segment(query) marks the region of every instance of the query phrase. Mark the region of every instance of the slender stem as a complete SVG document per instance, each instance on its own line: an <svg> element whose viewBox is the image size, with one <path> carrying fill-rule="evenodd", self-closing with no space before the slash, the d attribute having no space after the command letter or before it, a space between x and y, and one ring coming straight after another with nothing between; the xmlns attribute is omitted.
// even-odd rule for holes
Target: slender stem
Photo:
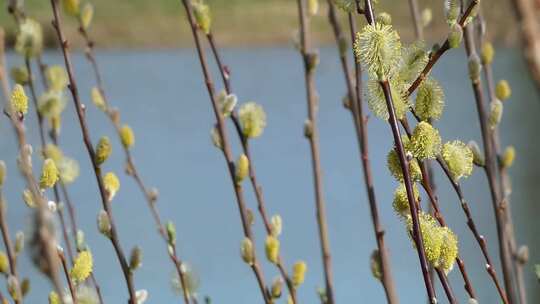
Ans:
<svg viewBox="0 0 540 304"><path fill-rule="evenodd" d="M0 189L0 230L2 234L2 237L6 251L9 263L9 273L19 281L16 264L17 262L17 258L13 246L9 231L9 229L6 218L6 209L7 207L3 196L1 186ZM22 300L18 299L14 299L16 304L22 303Z"/></svg>
<svg viewBox="0 0 540 304"><path fill-rule="evenodd" d="M513 257L513 264L515 272L516 284L518 289L519 303L526 304L527 300L526 285L524 279L523 263L516 258L518 249L517 247L514 229L513 219L510 200L511 190L510 177L507 168L504 167L503 163L499 161L498 163L499 175L498 181L502 199L505 204L507 215L507 229L510 251ZM489 100L492 101L495 99L494 88L495 87L493 73L492 65L483 62L483 68ZM502 152L501 149L501 143L498 126L492 131L492 138L496 155L500 157ZM478 23L484 23L483 15L480 11ZM478 30L481 39L485 39L485 32Z"/></svg>
<svg viewBox="0 0 540 304"><path fill-rule="evenodd" d="M249 161L249 176L254 193L255 193L259 212L261 216L267 235L271 235L271 227L266 210L262 186L258 183L253 159L250 152L248 139L244 135L239 121L237 112L233 111L230 116L242 146L243 151ZM227 66L224 65L211 31L206 36L219 69L220 74L227 94L231 94L232 90L230 82L230 72ZM277 267L288 288L293 303L297 303L296 289L285 268L282 255L278 259Z"/></svg>
<svg viewBox="0 0 540 304"><path fill-rule="evenodd" d="M101 169L95 158L95 152L91 142L89 131L86 121L83 107L79 97L79 94L75 80L70 56L68 50L68 43L63 32L60 19L57 0L51 0L54 17L53 26L55 29L61 46L65 64L69 79L69 88L71 92L76 109L77 114L82 133L83 139L85 145L94 170L100 193L103 207L109 218L111 226L111 235L110 239L122 269L129 294L129 304L136 304L135 288L133 281L133 276L130 270L124 253L121 247L113 217L111 208L103 182L101 174Z"/></svg>
<svg viewBox="0 0 540 304"><path fill-rule="evenodd" d="M499 252L502 268L504 281L508 303L512 304L515 303L515 295L513 289L511 259L509 252L507 234L505 230L505 226L507 215L504 207L500 198L500 190L498 189L497 178L496 157L491 139L491 131L488 125L486 105L483 94L481 80L471 80L474 93L481 130L482 138L484 146L486 163L484 167L488 181L496 223L499 246ZM467 54L469 57L476 52L472 35L472 29L469 24L465 29L465 43Z"/></svg>
<svg viewBox="0 0 540 304"><path fill-rule="evenodd" d="M438 269L434 269L437 274L441 282L446 295L447 295L450 304L456 304L457 302L453 293L453 291L449 283L445 274L442 270Z"/></svg>
<svg viewBox="0 0 540 304"><path fill-rule="evenodd" d="M319 55L311 50L309 23L305 0L297 0L300 28L300 37L301 47L300 51L303 59L306 88L308 117L308 122L311 130L308 139L310 144L315 194L316 211L323 264L325 279L327 304L331 304L335 303L334 299L332 267L325 207L322 180L322 172L320 159L319 136L317 122L317 112L318 104L314 75L316 62Z"/></svg>
<svg viewBox="0 0 540 304"><path fill-rule="evenodd" d="M226 130L224 118L220 111L215 92L214 86L207 62L205 53L202 46L193 14L192 7L188 0L181 0L185 9L193 36L207 89L217 124L217 127L222 144L222 151L226 162L233 187L235 191L236 199L239 212L245 237L249 239L254 243L254 239L250 224L247 218L247 210L241 184L235 182L235 167L230 145ZM271 300L267 291L262 270L254 256L254 261L251 267L257 280L261 293L266 304L270 304Z"/></svg>
<svg viewBox="0 0 540 304"><path fill-rule="evenodd" d="M62 251L59 250L58 253L59 256L61 261L64 272L66 278L73 302L73 304L77 304L78 303L77 292L72 279L71 278L68 266L66 260L66 259Z"/></svg>
<svg viewBox="0 0 540 304"><path fill-rule="evenodd" d="M44 198L41 193L36 180L32 172L31 167L28 163L28 154L26 150L27 144L25 132L25 127L23 123L23 117L13 112L9 102L9 94L10 90L7 78L5 59L4 31L0 27L0 87L4 98L5 106L5 111L10 119L17 140L19 151L22 161L19 167L21 173L25 179L27 188L30 190L37 203L36 216L37 241L43 250L44 258L48 264L48 268L46 274L58 294L61 294L62 289L58 273L59 262L55 250L56 242L53 236L48 233L46 229L40 229L47 222L48 212L47 206Z"/></svg>
<svg viewBox="0 0 540 304"><path fill-rule="evenodd" d="M399 303L391 271L391 267L388 249L386 247L384 239L385 232L380 222L375 192L369 155L367 131L367 117L363 114L362 97L362 89L361 66L358 62L355 65L355 84L353 84L347 57L347 52L340 49L339 56L346 83L349 102L349 106L356 133L365 185L368 199L377 246L381 263L382 276L381 281L388 303ZM338 48L346 39L339 21L333 1L328 1L329 8L328 13L329 21L332 27ZM353 16L350 12L348 15L351 38L353 42L356 31L356 25Z"/></svg>
<svg viewBox="0 0 540 304"><path fill-rule="evenodd" d="M408 96L410 96L418 87L422 82L429 74L431 70L435 64L440 58L444 53L450 49L449 43L447 38L440 47L432 54L428 62L423 70L420 74L411 85L408 90ZM459 25L462 26L464 25L466 21L473 11L474 7L478 4L480 0L472 0L469 5L465 11L462 15L459 21Z"/></svg>

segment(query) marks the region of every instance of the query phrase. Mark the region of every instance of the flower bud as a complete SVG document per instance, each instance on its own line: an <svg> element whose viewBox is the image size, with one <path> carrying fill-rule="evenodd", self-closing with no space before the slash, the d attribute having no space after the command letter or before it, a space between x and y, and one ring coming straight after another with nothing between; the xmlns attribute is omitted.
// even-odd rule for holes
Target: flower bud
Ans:
<svg viewBox="0 0 540 304"><path fill-rule="evenodd" d="M433 18L433 14L431 9L430 8L426 8L422 11L421 15L421 19L423 27L427 27L431 22Z"/></svg>
<svg viewBox="0 0 540 304"><path fill-rule="evenodd" d="M39 184L42 189L48 188L52 188L55 185L59 178L59 172L53 160L49 158L44 161L41 173L40 180Z"/></svg>
<svg viewBox="0 0 540 304"><path fill-rule="evenodd" d="M21 67L14 67L10 70L10 74L12 79L16 84L25 85L29 82L30 77L27 68L23 66L19 66Z"/></svg>
<svg viewBox="0 0 540 304"><path fill-rule="evenodd" d="M67 103L65 98L63 94L59 91L49 90L41 95L38 100L38 110L40 114L44 117L51 119L57 117L59 117L65 108Z"/></svg>
<svg viewBox="0 0 540 304"><path fill-rule="evenodd" d="M32 19L26 17L21 22L16 36L15 45L15 50L20 54L26 58L34 57L42 53L43 47L43 31L41 25L36 21Z"/></svg>
<svg viewBox="0 0 540 304"><path fill-rule="evenodd" d="M461 8L459 0L445 0L445 14L447 22L451 25L456 23L459 17Z"/></svg>
<svg viewBox="0 0 540 304"><path fill-rule="evenodd" d="M393 177L400 182L404 182L400 158L395 149L392 149L389 153L387 157L387 165L390 172ZM413 159L408 162L409 164L409 171L412 181L417 181L421 180L422 176L421 170L418 161L415 159Z"/></svg>
<svg viewBox="0 0 540 304"><path fill-rule="evenodd" d="M173 222L170 221L166 224L167 240L170 245L174 245L176 242L176 230L175 226Z"/></svg>
<svg viewBox="0 0 540 304"><path fill-rule="evenodd" d="M314 16L318 14L319 8L319 4L318 0L308 0L308 4L307 2L308 8L308 12L310 16Z"/></svg>
<svg viewBox="0 0 540 304"><path fill-rule="evenodd" d="M7 171L5 163L3 160L0 160L0 187L2 187L6 179L7 173Z"/></svg>
<svg viewBox="0 0 540 304"><path fill-rule="evenodd" d="M107 172L103 178L103 183L104 187L107 192L108 196L108 200L110 201L112 200L119 189L120 188L120 184L119 180L116 175L112 172Z"/></svg>
<svg viewBox="0 0 540 304"><path fill-rule="evenodd" d="M490 107L490 111L488 119L488 124L491 129L495 129L500 122L502 118L503 112L503 105L501 101L497 99L495 99L491 102Z"/></svg>
<svg viewBox="0 0 540 304"><path fill-rule="evenodd" d="M494 58L495 52L494 48L491 42L485 42L482 47L481 52L481 61L483 65L488 65L492 63Z"/></svg>
<svg viewBox="0 0 540 304"><path fill-rule="evenodd" d="M69 79L66 70L61 66L57 65L53 65L46 68L45 75L48 84L53 91L61 91L65 89L69 83Z"/></svg>
<svg viewBox="0 0 540 304"><path fill-rule="evenodd" d="M234 109L237 103L237 96L233 94L227 94L225 90L222 90L219 94L217 98L219 104L221 108L222 115L225 117L231 116L230 115Z"/></svg>
<svg viewBox="0 0 540 304"><path fill-rule="evenodd" d="M10 269L9 261L7 255L2 251L0 251L0 273L7 274L9 273Z"/></svg>
<svg viewBox="0 0 540 304"><path fill-rule="evenodd" d="M512 91L508 81L504 80L500 80L497 84L495 90L495 94L498 99L502 101L506 100L507 99L511 96Z"/></svg>
<svg viewBox="0 0 540 304"><path fill-rule="evenodd" d="M112 146L110 142L109 137L105 136L101 137L96 147L95 158L96 164L101 165L108 159L112 152Z"/></svg>
<svg viewBox="0 0 540 304"><path fill-rule="evenodd" d="M55 291L51 291L48 296L49 304L61 304L60 298L56 292Z"/></svg>
<svg viewBox="0 0 540 304"><path fill-rule="evenodd" d="M19 282L16 277L12 275L8 275L7 280L7 289L9 294L12 298L13 300L17 302L21 300L21 292Z"/></svg>
<svg viewBox="0 0 540 304"><path fill-rule="evenodd" d="M209 7L201 0L192 3L193 8L193 12L195 17L196 22L198 26L205 34L209 34L210 32L211 25L212 21Z"/></svg>
<svg viewBox="0 0 540 304"><path fill-rule="evenodd" d="M220 135L218 129L215 127L214 126L211 130L211 137L213 145L217 148L221 150L223 146L222 143Z"/></svg>
<svg viewBox="0 0 540 304"><path fill-rule="evenodd" d="M468 146L471 151L473 155L473 163L478 166L484 166L485 162L483 154L480 149L478 145L475 141L469 141Z"/></svg>
<svg viewBox="0 0 540 304"><path fill-rule="evenodd" d="M272 263L277 264L279 260L280 245L280 241L276 238L273 236L269 235L266 239L265 246L266 255L268 260Z"/></svg>
<svg viewBox="0 0 540 304"><path fill-rule="evenodd" d="M35 208L36 206L35 201L33 195L29 189L24 189L22 195L23 200L28 207L31 208Z"/></svg>
<svg viewBox="0 0 540 304"><path fill-rule="evenodd" d="M120 128L120 133L121 141L123 145L125 148L129 148L133 146L135 142L135 137L133 131L130 126L126 124Z"/></svg>
<svg viewBox="0 0 540 304"><path fill-rule="evenodd" d="M255 216L253 212L250 208L247 208L246 211L247 222L250 226L254 225L255 221Z"/></svg>
<svg viewBox="0 0 540 304"><path fill-rule="evenodd" d="M382 272L381 259L379 251L380 250L374 249L370 257L370 266L373 277L377 279L377 280L381 280L383 275Z"/></svg>
<svg viewBox="0 0 540 304"><path fill-rule="evenodd" d="M86 3L85 3L81 11L80 19L81 25L86 31L90 26L92 22L94 14L94 8L92 4L88 2Z"/></svg>
<svg viewBox="0 0 540 304"><path fill-rule="evenodd" d="M241 183L249 174L249 167L250 165L249 160L245 154L241 154L237 161L236 166L235 175L235 179L236 183Z"/></svg>
<svg viewBox="0 0 540 304"><path fill-rule="evenodd" d="M441 138L437 129L433 128L432 125L426 122L422 121L415 128L409 142L405 147L407 151L412 153L416 157L421 160L428 159L432 159L439 155L441 150Z"/></svg>
<svg viewBox="0 0 540 304"><path fill-rule="evenodd" d="M276 277L273 281L273 282L271 286L271 295L272 299L277 299L281 297L282 292L283 280L282 281L281 277Z"/></svg>
<svg viewBox="0 0 540 304"><path fill-rule="evenodd" d="M275 237L279 237L277 236L281 235L282 229L282 219L280 215L279 214L271 217L270 225L271 227L271 234Z"/></svg>
<svg viewBox="0 0 540 304"><path fill-rule="evenodd" d="M253 246L253 244L250 239L246 237L242 240L241 247L241 256L244 262L250 265L253 265L255 260L255 254Z"/></svg>
<svg viewBox="0 0 540 304"><path fill-rule="evenodd" d="M148 298L148 291L144 289L141 289L136 291L136 303L139 304L144 304Z"/></svg>
<svg viewBox="0 0 540 304"><path fill-rule="evenodd" d="M303 283L305 279L305 274L307 270L307 264L303 261L298 261L293 265L292 274L291 280L294 286L297 287Z"/></svg>
<svg viewBox="0 0 540 304"><path fill-rule="evenodd" d="M81 230L77 230L76 237L76 247L77 251L83 251L87 249L86 247L87 247L85 243L85 235L83 231Z"/></svg>
<svg viewBox="0 0 540 304"><path fill-rule="evenodd" d="M11 104L12 110L21 115L25 115L28 111L28 98L25 93L24 89L20 84L16 84L12 92L11 97Z"/></svg>
<svg viewBox="0 0 540 304"><path fill-rule="evenodd" d="M391 25L392 23L392 18L390 14L386 12L380 12L376 18L376 22L385 25Z"/></svg>
<svg viewBox="0 0 540 304"><path fill-rule="evenodd" d="M501 163L504 169L505 168L510 168L512 165L515 159L515 148L512 146L507 146L504 151L501 159Z"/></svg>
<svg viewBox="0 0 540 304"><path fill-rule="evenodd" d="M99 214L97 219L98 229L100 233L109 238L111 237L111 225L109 217L105 210L101 210Z"/></svg>
<svg viewBox="0 0 540 304"><path fill-rule="evenodd" d="M107 109L107 105L103 96L100 91L97 87L94 87L91 91L91 97L94 104L97 108L105 112Z"/></svg>
<svg viewBox="0 0 540 304"><path fill-rule="evenodd" d="M140 247L138 246L137 246L133 248L130 255L129 266L129 267L132 272L141 267L142 263L142 251Z"/></svg>
<svg viewBox="0 0 540 304"><path fill-rule="evenodd" d="M90 251L82 251L76 257L72 268L70 272L70 276L74 281L79 283L85 281L89 277L93 270L93 259L92 255Z"/></svg>
<svg viewBox="0 0 540 304"><path fill-rule="evenodd" d="M242 105L239 110L239 119L241 123L243 133L245 137L250 138L255 138L260 136L266 126L266 115L263 108L259 105L254 102L249 102Z"/></svg>
<svg viewBox="0 0 540 304"><path fill-rule="evenodd" d="M309 139L313 134L313 122L312 124L311 120L307 119L304 124L304 136Z"/></svg>
<svg viewBox="0 0 540 304"><path fill-rule="evenodd" d="M443 89L437 81L431 78L428 78L421 83L418 89L415 102L415 111L417 116L422 120L427 121L431 119L439 119L442 114L445 102L445 97Z"/></svg>
<svg viewBox="0 0 540 304"><path fill-rule="evenodd" d="M20 287L21 289L21 294L23 298L29 293L30 289L30 280L28 278L24 278L22 282Z"/></svg>
<svg viewBox="0 0 540 304"><path fill-rule="evenodd" d="M461 26L456 23L451 26L449 35L448 36L448 40L450 48L458 48L460 45L462 41L463 37L463 30Z"/></svg>
<svg viewBox="0 0 540 304"><path fill-rule="evenodd" d="M481 67L480 60L476 54L477 53L473 53L469 58L468 66L470 79L475 83L479 82L480 81Z"/></svg>
<svg viewBox="0 0 540 304"><path fill-rule="evenodd" d="M529 260L529 255L530 257L528 246L524 245L523 245L518 248L516 256L517 261L522 265L526 264Z"/></svg>
<svg viewBox="0 0 540 304"><path fill-rule="evenodd" d="M24 232L20 231L18 231L15 236L15 251L16 255L20 254L22 251L24 247L25 237Z"/></svg>
<svg viewBox="0 0 540 304"><path fill-rule="evenodd" d="M79 0L63 0L62 2L64 10L69 14L73 16L77 16L79 14L80 4Z"/></svg>

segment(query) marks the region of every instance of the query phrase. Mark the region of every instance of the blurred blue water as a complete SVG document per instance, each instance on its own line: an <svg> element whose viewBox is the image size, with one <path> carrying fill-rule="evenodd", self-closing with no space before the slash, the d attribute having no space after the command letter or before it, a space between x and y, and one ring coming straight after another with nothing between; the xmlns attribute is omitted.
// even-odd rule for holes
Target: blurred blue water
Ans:
<svg viewBox="0 0 540 304"><path fill-rule="evenodd" d="M110 102L121 109L121 118L134 128L137 140L133 153L140 172L148 185L158 187L160 192L158 206L164 218L173 220L177 226L181 256L193 266L200 278L200 296L209 295L218 303L261 303L260 295L252 273L238 257L242 233L232 189L222 156L211 144L209 132L214 120L194 50L156 52L100 52L97 56L103 71ZM322 268L316 227L312 181L308 145L302 134L306 111L304 83L301 60L294 50L282 48L230 49L223 52L224 60L232 68L232 85L241 102L255 100L263 105L268 115L268 125L262 137L252 142L252 153L259 180L263 186L269 214L280 213L284 221L282 249L287 266L302 258L308 265L307 279L298 292L302 303L317 303L316 288L322 285ZM375 245L353 128L349 113L342 108L341 101L345 88L335 48L326 48L321 50L321 63L317 73L317 85L320 96L320 132L322 164L334 269L336 298L338 303L384 303L384 295L380 284L371 277L369 266L369 256ZM539 97L516 50L502 50L498 54L494 69L496 78L507 77L513 88L513 97L506 104L501 129L502 143L515 145L518 152L515 165L511 170L514 191L512 197L514 216L519 243L529 244L532 262L525 268L531 303L539 303L540 297L531 264L540 262L537 219L540 210L538 183L540 172L537 118L540 113ZM144 266L135 275L136 288L149 290L149 303L180 303L180 297L169 287L172 268L144 201L133 180L124 174L123 158L119 142L114 140L114 154L104 167L119 174L123 186L112 204L123 247L127 251L135 245L143 246ZM96 218L101 206L94 177L82 141L71 100L64 116L61 146L65 153L78 159L81 165L81 176L69 189L77 209L80 228L84 230L95 257L95 273L108 303L124 303L127 296L124 282L112 248L96 230ZM377 196L392 260L392 269L402 303L425 303L425 294L417 256L391 206L392 194L396 183L386 171L385 157L393 142L386 123L372 117L369 122L369 143ZM445 88L447 104L443 118L438 122L443 138L481 141L474 102L462 50L453 50L435 67L434 74ZM441 206L449 224L459 235L461 252L482 303L499 303L496 291L485 271L485 264L477 245L468 229L457 199L440 170L435 170ZM7 161L10 175L4 192L9 204L9 223L12 231L28 229L29 212L21 200L22 183L16 172L14 138L5 118L0 123L0 158ZM464 181L463 187L479 229L487 238L490 251L499 270L495 227L485 175L477 169L472 177ZM80 53L73 58L83 100L89 104L87 114L94 142L103 134L114 138L112 126L89 101L90 90L94 83L90 67ZM36 272L25 254L19 264L21 274L31 277L33 286L26 303L44 303L50 287L46 280ZM30 141L37 146L38 142L34 115L30 114L27 120ZM263 258L263 228L258 217L255 226L259 256ZM449 274L455 293L464 295L459 270ZM263 259L265 277L268 283L279 273ZM255 197L246 183L246 195L250 207L256 210ZM45 55L46 63L62 63L60 56L51 53ZM14 56L7 56L11 65L22 63ZM440 299L445 302L443 292L438 285Z"/></svg>

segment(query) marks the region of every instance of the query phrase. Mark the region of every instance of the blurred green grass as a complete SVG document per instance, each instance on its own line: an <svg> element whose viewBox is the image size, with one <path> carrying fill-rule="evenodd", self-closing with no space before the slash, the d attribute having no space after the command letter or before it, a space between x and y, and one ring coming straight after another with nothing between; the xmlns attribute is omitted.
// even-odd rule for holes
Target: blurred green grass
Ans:
<svg viewBox="0 0 540 304"><path fill-rule="evenodd" d="M91 34L99 48L127 48L131 47L154 48L186 47L192 44L189 30L180 0L88 0L95 5L95 17L91 30ZM213 16L213 30L221 46L261 46L290 44L298 26L296 0L207 0L211 8ZM514 42L517 29L508 0L492 0L484 10L484 14L488 22L488 34L491 39L508 44ZM394 26L398 28L404 40L412 40L414 35L407 1L382 0L378 11L386 11L392 14ZM25 0L27 14L43 23L47 45L52 45L56 41L50 25L51 15L49 0ZM435 42L443 39L448 28L442 19L442 1L419 0L421 8L431 7L433 14L433 22L426 32L427 40ZM326 17L326 0L319 0L321 4L319 15L314 17L312 31L318 44L332 43L333 39ZM0 11L0 26L7 28L8 36L12 41L15 31L14 22L5 9ZM82 42L77 36L75 23L67 22L66 30L72 44L79 47Z"/></svg>

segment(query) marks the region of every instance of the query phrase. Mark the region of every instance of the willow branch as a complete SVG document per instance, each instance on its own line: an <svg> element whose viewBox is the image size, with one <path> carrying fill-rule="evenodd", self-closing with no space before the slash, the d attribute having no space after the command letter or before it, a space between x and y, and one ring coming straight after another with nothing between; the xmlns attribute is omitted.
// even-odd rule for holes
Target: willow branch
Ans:
<svg viewBox="0 0 540 304"><path fill-rule="evenodd" d="M381 263L381 270L382 274L381 281L388 303L399 303L391 271L391 267L388 249L386 247L384 239L385 232L380 221L377 204L368 149L367 118L363 113L362 96L362 88L361 67L359 63L355 63L355 73L354 77L351 75L346 52L339 47L346 39L338 19L337 13L333 1L328 1L329 8L328 13L329 22L333 30L334 35L339 51L339 56L346 84L349 103L349 107L355 128L364 178L364 182L368 199L374 232L376 238L377 246ZM356 31L356 24L352 14L348 14L349 24L352 42ZM355 82L353 85L352 77Z"/></svg>
<svg viewBox="0 0 540 304"><path fill-rule="evenodd" d="M310 133L307 137L310 144L315 194L316 212L323 263L327 302L329 304L334 304L333 278L331 258L325 207L322 180L322 172L320 160L319 136L317 122L318 97L316 92L314 75L316 63L318 59L318 54L311 50L311 46L309 24L305 0L297 0L300 28L300 50L304 65L308 116L308 122Z"/></svg>
<svg viewBox="0 0 540 304"><path fill-rule="evenodd" d="M61 261L65 276L68 283L68 285L73 303L73 304L77 304L78 303L76 287L75 287L72 279L71 278L65 256L61 250L59 250L58 253L59 257Z"/></svg>
<svg viewBox="0 0 540 304"><path fill-rule="evenodd" d="M7 206L3 196L1 186L0 189L0 230L2 234L2 237L9 263L9 273L19 281L19 277L17 271L17 259L16 254L14 250L13 244L10 236L8 224L6 218L6 210ZM14 303L19 304L23 300L15 299Z"/></svg>
<svg viewBox="0 0 540 304"><path fill-rule="evenodd" d="M258 183L255 168L254 161L251 155L249 147L249 140L243 134L237 111L235 109L230 116L242 146L242 149L249 161L249 176L252 187L256 197L258 210L263 222L264 227L267 235L271 235L272 230L266 210L266 206L263 194L262 186ZM232 94L232 90L230 82L230 72L228 67L224 65L214 39L211 31L206 36L219 69L220 74L227 94ZM285 282L291 296L293 303L297 303L296 289L287 271L283 261L283 257L280 251L280 256L276 264L281 276Z"/></svg>
<svg viewBox="0 0 540 304"><path fill-rule="evenodd" d="M217 128L222 144L222 151L226 162L233 187L235 191L237 204L241 219L244 236L249 239L254 245L254 239L250 224L247 218L247 211L242 186L235 181L235 167L230 145L227 134L223 115L221 113L216 97L213 81L208 66L205 53L201 44L201 40L199 36L197 26L194 19L191 3L187 0L181 0L185 9L193 36L202 71L204 76L204 80L208 91L212 108L215 116ZM271 300L265 286L263 274L261 269L255 256L254 261L251 266L258 283L261 293L266 304L270 304Z"/></svg>
<svg viewBox="0 0 540 304"><path fill-rule="evenodd" d="M509 251L507 233L505 229L507 214L500 196L500 190L498 187L497 178L496 157L491 139L491 131L488 125L486 104L483 93L481 79L476 80L471 80L473 90L480 124L483 143L485 154L485 164L484 168L488 181L496 223L499 246L499 253L502 267L504 283L506 291L506 295L509 303L511 304L515 303L515 296L513 288L511 256ZM467 54L469 58L476 53L470 25L465 28L464 37Z"/></svg>
<svg viewBox="0 0 540 304"><path fill-rule="evenodd" d="M75 80L71 60L68 49L68 43L63 32L60 19L57 0L51 0L54 17L53 26L56 31L62 51L67 72L69 77L69 88L71 92L75 106L85 146L92 164L100 193L103 207L109 218L111 226L111 235L110 239L123 272L129 294L129 304L136 304L136 298L132 272L130 270L124 253L121 247L113 217L111 207L108 201L101 174L101 169L95 158L95 152L90 137L89 130L87 126L84 109L79 97L79 94Z"/></svg>
<svg viewBox="0 0 540 304"><path fill-rule="evenodd" d="M177 252L176 244L170 244L168 238L167 232L160 215L156 204L157 197L151 193L150 189L145 184L139 173L129 148L122 145L126 162L128 175L132 176L144 197L153 219L158 229L158 233L165 244L167 249L170 245L173 250L166 250L169 258L173 264L180 281L183 293L184 303L190 304L190 296L186 286L187 279L182 269L182 261ZM111 108L105 90L104 82L96 58L94 48L94 44L88 32L82 24L81 18L78 18L79 28L79 32L84 40L86 45L85 55L91 65L98 88L105 102L107 115L114 128L119 139L121 139L121 128L120 121L114 118L115 114Z"/></svg>
<svg viewBox="0 0 540 304"><path fill-rule="evenodd" d="M444 53L450 49L449 42L447 38L440 47L433 53L431 55L428 62L423 70L411 85L408 90L408 96L412 95L412 94L429 74L435 64L440 58ZM473 11L474 7L479 4L479 0L472 0L469 5L465 11L462 15L459 21L459 25L463 27L466 21Z"/></svg>

